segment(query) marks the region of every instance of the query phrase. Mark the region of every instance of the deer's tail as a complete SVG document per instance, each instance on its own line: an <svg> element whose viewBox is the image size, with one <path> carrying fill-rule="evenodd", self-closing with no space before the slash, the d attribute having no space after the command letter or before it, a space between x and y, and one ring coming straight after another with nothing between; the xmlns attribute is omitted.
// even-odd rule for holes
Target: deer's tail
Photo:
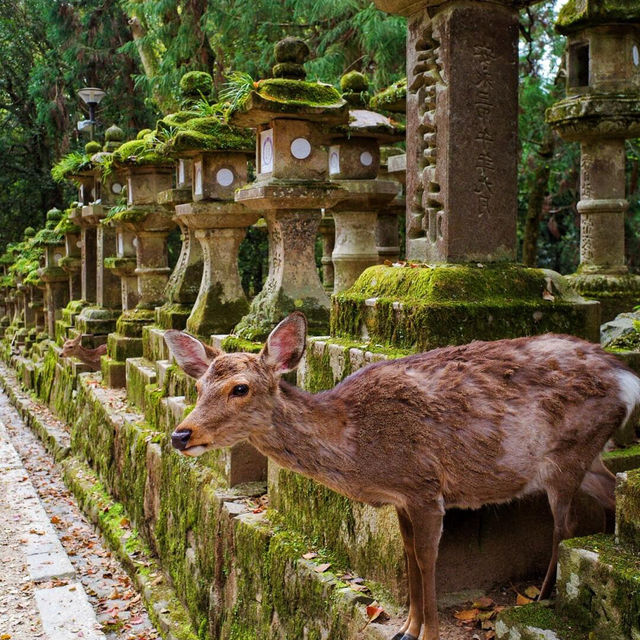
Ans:
<svg viewBox="0 0 640 640"><path fill-rule="evenodd" d="M584 478L580 488L593 497L605 508L611 510L615 510L615 489L616 481L615 477L604 465L599 454L593 461L591 466Z"/></svg>

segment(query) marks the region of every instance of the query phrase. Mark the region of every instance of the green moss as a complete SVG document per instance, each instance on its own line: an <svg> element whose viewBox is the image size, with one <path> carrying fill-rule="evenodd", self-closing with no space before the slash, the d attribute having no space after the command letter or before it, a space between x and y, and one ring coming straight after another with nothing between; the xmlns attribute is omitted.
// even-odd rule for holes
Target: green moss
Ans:
<svg viewBox="0 0 640 640"><path fill-rule="evenodd" d="M55 227L55 231L60 234L73 233L80 233L80 227L73 222L69 218L69 208L64 213Z"/></svg>
<svg viewBox="0 0 640 640"><path fill-rule="evenodd" d="M278 78L259 81L256 91L262 98L285 104L314 107L319 106L334 106L342 104L342 99L338 91L333 87L312 82Z"/></svg>
<svg viewBox="0 0 640 640"><path fill-rule="evenodd" d="M51 172L53 178L57 183L71 178L76 174L90 170L92 166L91 160L89 155L76 152L73 152L65 156L52 167Z"/></svg>
<svg viewBox="0 0 640 640"><path fill-rule="evenodd" d="M89 141L89 142L85 144L85 153L89 156L91 156L101 151L101 144L96 141Z"/></svg>
<svg viewBox="0 0 640 640"><path fill-rule="evenodd" d="M396 112L404 112L406 109L407 78L404 78L382 91L372 97L370 103L370 108L378 110Z"/></svg>
<svg viewBox="0 0 640 640"><path fill-rule="evenodd" d="M462 344L475 339L495 339L553 331L585 335L591 330L589 308L577 305L580 301L564 282L548 272L511 265L440 265L436 267L418 265L414 268L371 267L365 271L351 288L334 296L331 329L331 336L359 339L365 329L373 342L398 348L424 350L449 344ZM553 301L545 299L543 295L551 285Z"/></svg>
<svg viewBox="0 0 640 640"><path fill-rule="evenodd" d="M213 81L212 76L208 73L200 71L191 71L184 74L180 80L179 84L181 95L186 98L196 99L203 98L207 98L211 94L213 87Z"/></svg>
<svg viewBox="0 0 640 640"><path fill-rule="evenodd" d="M221 123L219 119L214 117L198 117L187 121L178 128L174 135L159 147L160 153L171 154L191 150L215 151L222 150L229 150L251 152L255 149L255 134L252 130L233 126Z"/></svg>
<svg viewBox="0 0 640 640"><path fill-rule="evenodd" d="M587 640L587 631L579 625L563 616L558 614L549 605L542 603L533 603L524 606L511 608L499 613L498 620L510 628L517 628L518 634L512 634L522 640L539 640L540 636L534 629L553 631L561 640Z"/></svg>
<svg viewBox="0 0 640 640"><path fill-rule="evenodd" d="M246 298L239 298L235 300L230 300L226 297L221 283L217 283L207 289L206 294L198 296L198 303L193 309L187 321L187 330L193 334L207 339L214 334L225 334L230 332L233 328L245 315L250 307Z"/></svg>
<svg viewBox="0 0 640 640"><path fill-rule="evenodd" d="M104 267L108 269L119 269L135 267L136 265L136 257L125 257L111 256L104 259Z"/></svg>
<svg viewBox="0 0 640 640"><path fill-rule="evenodd" d="M223 350L228 353L235 352L258 353L262 350L264 343L245 340L235 335L229 335L225 338L224 338L221 344Z"/></svg>
<svg viewBox="0 0 640 640"><path fill-rule="evenodd" d="M133 205L124 209L112 208L102 223L106 225L116 225L122 223L142 223L151 214L155 213L156 209L154 207Z"/></svg>
<svg viewBox="0 0 640 640"><path fill-rule="evenodd" d="M153 134L147 134L141 139L137 139L126 142L121 145L113 153L113 160L118 163L138 166L154 164L158 165L167 164L168 160L156 152L155 147L156 140Z"/></svg>
<svg viewBox="0 0 640 640"><path fill-rule="evenodd" d="M50 245L62 245L64 242L64 235L58 231L57 228L44 228L37 232L32 241L34 247L40 247Z"/></svg>
<svg viewBox="0 0 640 640"><path fill-rule="evenodd" d="M570 33L576 30L590 26L596 26L600 24L633 23L640 21L640 7L635 3L624 0L569 0L560 10L556 24L558 31L564 34Z"/></svg>

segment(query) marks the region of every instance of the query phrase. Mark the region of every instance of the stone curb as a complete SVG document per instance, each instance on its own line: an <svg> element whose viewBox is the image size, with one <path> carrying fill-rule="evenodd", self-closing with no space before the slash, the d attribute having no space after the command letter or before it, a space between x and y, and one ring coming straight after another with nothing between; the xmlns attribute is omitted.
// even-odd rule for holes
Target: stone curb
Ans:
<svg viewBox="0 0 640 640"><path fill-rule="evenodd" d="M19 390L19 383L4 364L0 363L0 385L8 395L11 402L26 423L38 436L61 467L65 483L77 499L82 510L91 522L96 525L142 595L147 610L154 624L165 640L197 640L197 633L193 630L187 613L157 562L141 544L130 544L131 530L104 516L119 504L98 488L101 484L95 474L87 465L71 455L70 436L67 432L43 421L35 413L35 409L41 409L55 417L47 406L34 400L27 394ZM118 520L126 519L124 512Z"/></svg>
<svg viewBox="0 0 640 640"><path fill-rule="evenodd" d="M19 382L8 367L4 363L0 363L0 385L28 427L34 431L54 458L57 463L71 454L71 438L69 432L54 425L45 425L34 412L35 407L43 407L50 413L49 408L33 399L26 393L20 390Z"/></svg>

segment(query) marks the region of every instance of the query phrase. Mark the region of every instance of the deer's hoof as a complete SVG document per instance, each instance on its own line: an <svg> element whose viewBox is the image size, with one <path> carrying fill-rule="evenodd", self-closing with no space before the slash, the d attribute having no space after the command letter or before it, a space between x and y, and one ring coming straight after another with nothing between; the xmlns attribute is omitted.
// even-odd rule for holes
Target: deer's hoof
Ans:
<svg viewBox="0 0 640 640"><path fill-rule="evenodd" d="M410 634L404 633L406 634L402 635L401 640L418 640L416 637Z"/></svg>
<svg viewBox="0 0 640 640"><path fill-rule="evenodd" d="M403 639L405 634L402 632L398 632L400 633L395 634L391 640L401 640Z"/></svg>

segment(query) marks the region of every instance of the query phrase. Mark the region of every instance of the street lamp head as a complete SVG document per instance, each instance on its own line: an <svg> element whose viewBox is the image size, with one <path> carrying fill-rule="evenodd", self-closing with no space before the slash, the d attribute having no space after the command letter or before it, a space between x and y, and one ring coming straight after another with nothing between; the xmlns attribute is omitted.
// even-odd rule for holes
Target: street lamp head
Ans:
<svg viewBox="0 0 640 640"><path fill-rule="evenodd" d="M79 97L88 105L94 104L95 105L99 104L100 102L106 95L104 91L98 88L94 87L86 87L79 90L78 93Z"/></svg>

